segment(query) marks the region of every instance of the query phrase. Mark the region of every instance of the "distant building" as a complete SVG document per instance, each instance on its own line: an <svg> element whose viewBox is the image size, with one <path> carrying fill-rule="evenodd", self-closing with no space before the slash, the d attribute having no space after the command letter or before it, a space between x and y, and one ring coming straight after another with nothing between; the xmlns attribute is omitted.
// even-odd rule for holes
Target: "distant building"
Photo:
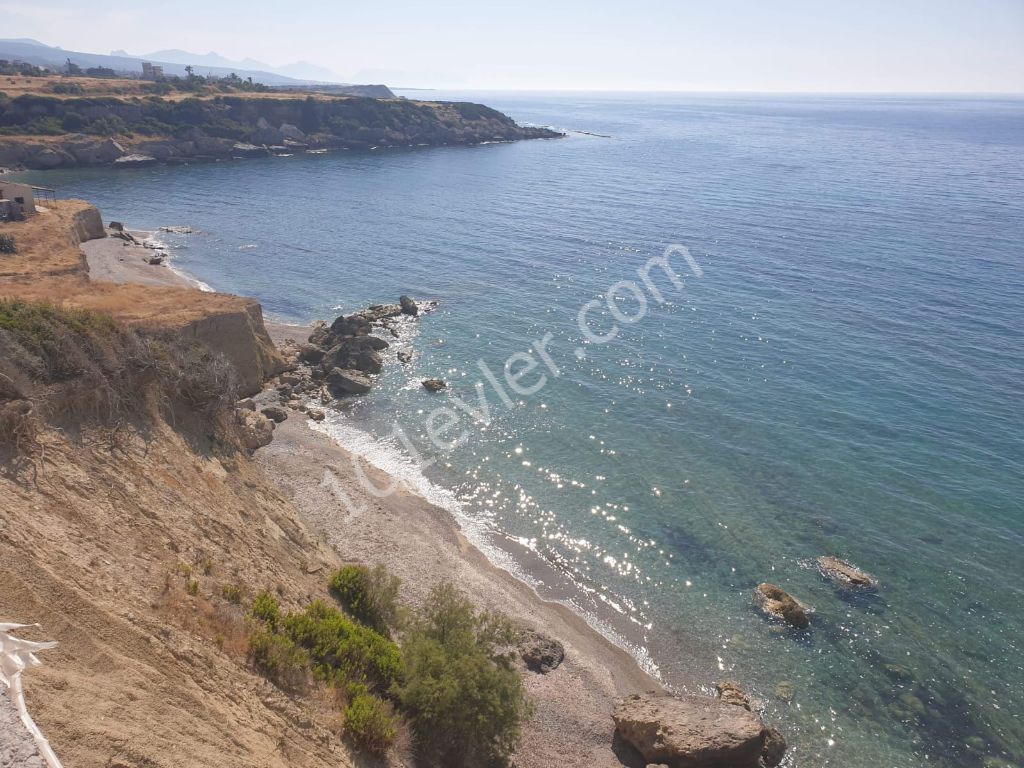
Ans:
<svg viewBox="0 0 1024 768"><path fill-rule="evenodd" d="M157 81L162 80L164 77L163 67L160 65L155 65L149 62L142 62L142 79L146 80Z"/></svg>
<svg viewBox="0 0 1024 768"><path fill-rule="evenodd" d="M34 188L29 185L6 180L0 176L0 220L19 220L27 215L36 213Z"/></svg>

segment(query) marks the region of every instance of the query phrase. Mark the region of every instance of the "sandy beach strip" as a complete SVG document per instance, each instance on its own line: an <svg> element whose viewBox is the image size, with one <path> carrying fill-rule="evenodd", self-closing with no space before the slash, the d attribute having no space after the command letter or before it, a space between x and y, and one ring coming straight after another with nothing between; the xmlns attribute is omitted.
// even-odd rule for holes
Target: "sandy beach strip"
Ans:
<svg viewBox="0 0 1024 768"><path fill-rule="evenodd" d="M90 279L98 282L131 283L147 285L201 289L204 285L197 280L192 280L171 268L167 259L160 264L150 264L149 259L160 250L130 243L114 236L86 241L80 245L86 256ZM134 230L132 234L141 242L155 233Z"/></svg>

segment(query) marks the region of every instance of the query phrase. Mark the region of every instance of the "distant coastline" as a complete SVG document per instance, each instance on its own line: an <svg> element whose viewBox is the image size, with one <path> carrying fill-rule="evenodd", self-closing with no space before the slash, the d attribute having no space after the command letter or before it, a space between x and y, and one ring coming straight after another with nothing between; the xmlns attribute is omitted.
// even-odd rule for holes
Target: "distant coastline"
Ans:
<svg viewBox="0 0 1024 768"><path fill-rule="evenodd" d="M504 114L483 104L371 98L296 91L234 95L151 94L152 83L120 80L76 83L75 95L68 95L60 78L15 78L0 99L0 168L40 170L86 166L139 167L156 164L182 164L340 149L373 149L397 147L469 145L543 138L560 138L565 134L546 128L522 126Z"/></svg>

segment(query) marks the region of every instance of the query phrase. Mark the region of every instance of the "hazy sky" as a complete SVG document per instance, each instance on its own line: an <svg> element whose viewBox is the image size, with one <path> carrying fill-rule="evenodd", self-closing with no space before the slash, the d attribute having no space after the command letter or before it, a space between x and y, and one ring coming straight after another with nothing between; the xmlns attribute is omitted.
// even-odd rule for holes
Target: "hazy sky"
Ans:
<svg viewBox="0 0 1024 768"><path fill-rule="evenodd" d="M86 3L57 0L0 0L0 37L30 37L65 48L101 53L122 48L135 55L172 47L203 53L213 50L235 60L249 57L279 65L302 59L326 67L351 80L384 80L392 85L481 88L639 90L946 92L1024 92L1024 0L701 0L634 0L614 3L603 0L519 0L515 3L457 2L357 2L233 0L106 0Z"/></svg>

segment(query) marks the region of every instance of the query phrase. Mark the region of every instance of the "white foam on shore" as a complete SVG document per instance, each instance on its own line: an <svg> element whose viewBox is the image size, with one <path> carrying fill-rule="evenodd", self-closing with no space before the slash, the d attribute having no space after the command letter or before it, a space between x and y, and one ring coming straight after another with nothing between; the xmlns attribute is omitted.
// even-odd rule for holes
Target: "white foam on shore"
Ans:
<svg viewBox="0 0 1024 768"><path fill-rule="evenodd" d="M144 235L141 242L161 251L165 254L165 264L172 272L188 282L194 287L205 292L215 292L214 288L208 284L185 271L175 265L172 253L174 249L171 245L159 238L157 232L153 232L139 231L139 234Z"/></svg>
<svg viewBox="0 0 1024 768"><path fill-rule="evenodd" d="M508 572L531 588L540 598L562 605L581 617L591 628L631 655L643 670L656 679L661 680L660 671L648 649L629 641L604 620L570 601L542 598L537 590L544 585L517 561L512 554L495 543L495 538L508 536L474 514L461 502L453 491L437 484L427 478L416 460L403 449L396 438L379 438L353 425L345 415L336 411L330 411L323 422L308 421L310 428L324 434L351 454L354 464L359 460L385 473L400 485L398 489L408 490L451 514L470 543L482 552L492 564ZM537 552L536 545L531 542L513 539L525 548Z"/></svg>

